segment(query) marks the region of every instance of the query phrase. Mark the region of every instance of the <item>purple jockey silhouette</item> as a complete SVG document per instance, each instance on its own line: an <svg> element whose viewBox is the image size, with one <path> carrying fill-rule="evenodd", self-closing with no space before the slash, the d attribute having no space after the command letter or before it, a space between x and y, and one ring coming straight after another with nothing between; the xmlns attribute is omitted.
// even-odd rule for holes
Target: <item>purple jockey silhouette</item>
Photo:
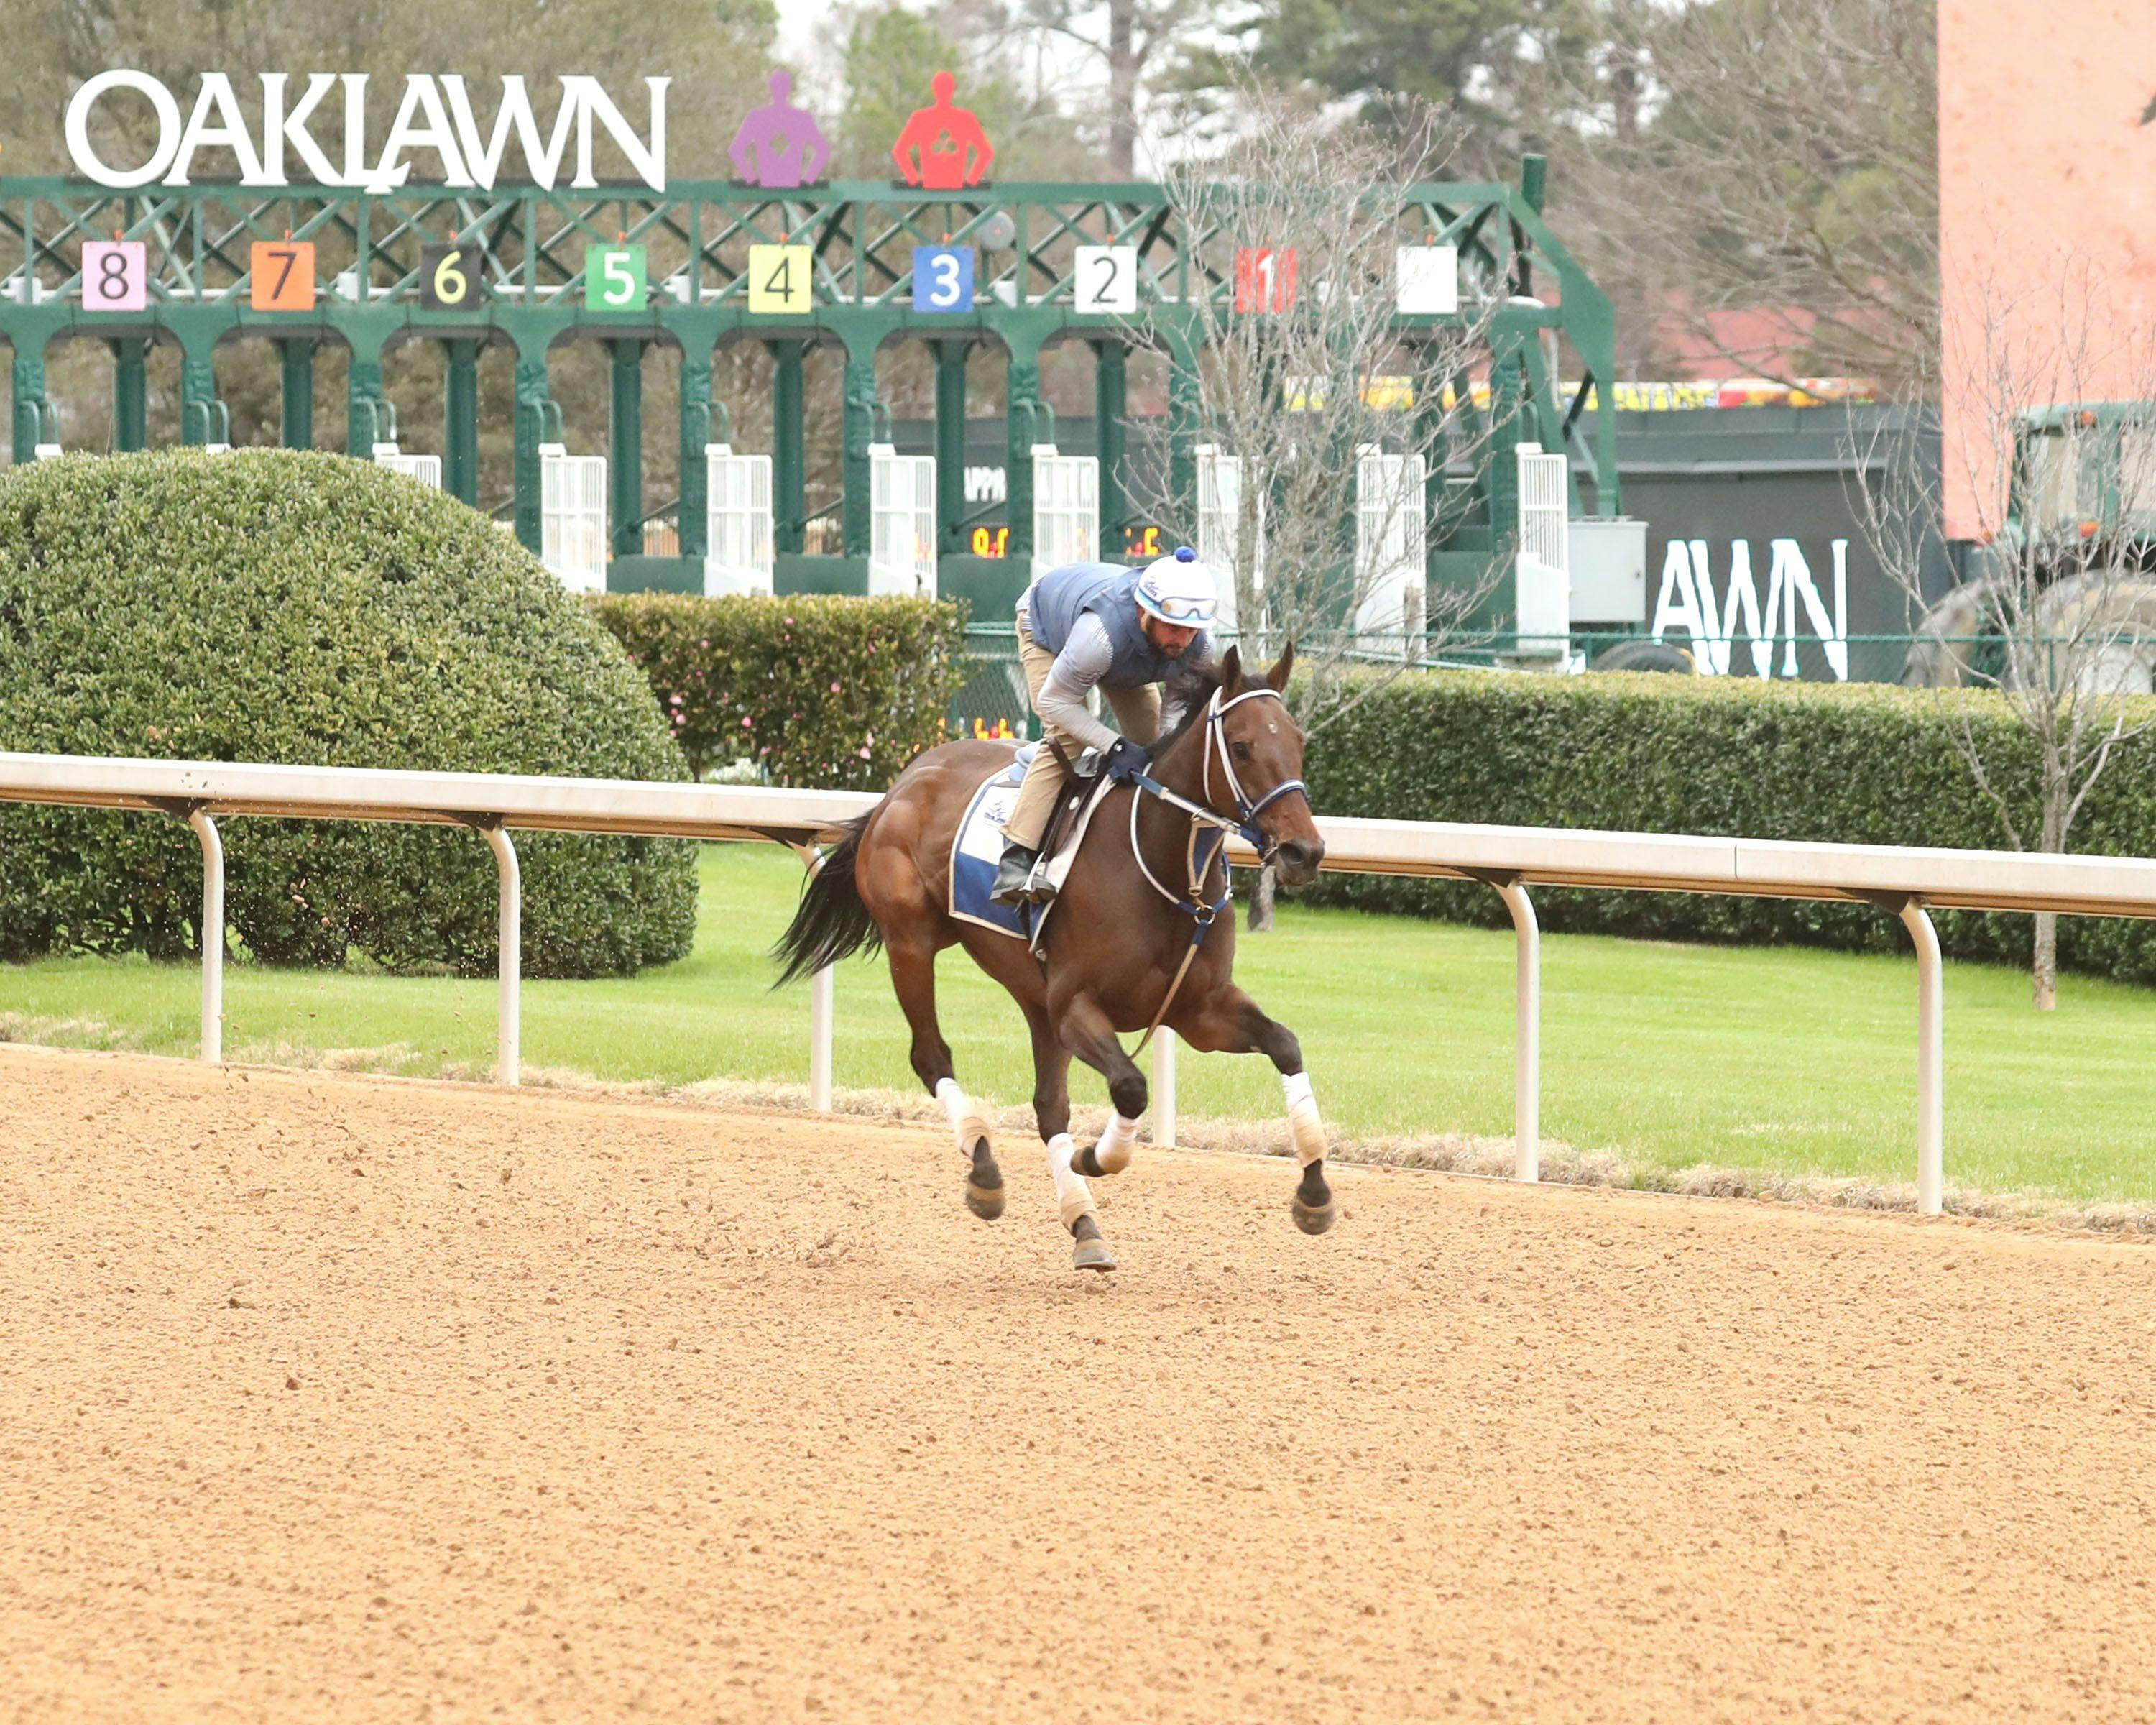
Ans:
<svg viewBox="0 0 2156 1725"><path fill-rule="evenodd" d="M765 189L787 189L815 183L829 160L830 149L812 114L789 101L792 82L790 73L780 69L769 74L770 104L751 110L745 116L729 148L742 181Z"/></svg>
<svg viewBox="0 0 2156 1725"><path fill-rule="evenodd" d="M933 190L955 190L981 185L995 154L975 113L954 105L955 78L950 72L940 70L931 80L935 105L915 111L906 121L891 151L906 183Z"/></svg>

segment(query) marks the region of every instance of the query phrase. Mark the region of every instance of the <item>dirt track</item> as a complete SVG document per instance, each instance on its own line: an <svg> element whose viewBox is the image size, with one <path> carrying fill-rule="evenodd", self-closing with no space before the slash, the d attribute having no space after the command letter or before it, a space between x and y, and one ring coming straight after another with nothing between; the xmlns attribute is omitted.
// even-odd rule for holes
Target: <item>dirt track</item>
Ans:
<svg viewBox="0 0 2156 1725"><path fill-rule="evenodd" d="M1012 1214L989 1227L962 1212L959 1164L942 1134L438 1086L5 1049L0 1090L0 1719L2156 1719L2156 1256L2142 1248L1890 1220L1342 1169L1342 1225L1314 1241L1289 1226L1287 1165L1151 1153L1100 1190L1121 1273L1078 1280L1030 1147L1007 1146Z"/></svg>

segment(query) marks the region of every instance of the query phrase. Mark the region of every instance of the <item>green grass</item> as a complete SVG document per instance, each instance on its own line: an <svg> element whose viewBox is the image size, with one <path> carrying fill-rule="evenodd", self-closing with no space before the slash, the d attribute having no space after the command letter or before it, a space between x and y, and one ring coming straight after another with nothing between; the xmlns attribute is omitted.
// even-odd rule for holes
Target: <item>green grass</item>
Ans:
<svg viewBox="0 0 2156 1725"><path fill-rule="evenodd" d="M1641 1163L1677 1168L1709 1163L1793 1175L1847 1175L1904 1183L1913 1178L1914 961L1789 949L1728 949L1558 936L1544 942L1544 1134ZM1237 978L1300 1035L1328 1119L1356 1134L1511 1131L1513 950L1510 933L1287 906L1275 934L1242 941ZM2071 977L2054 1014L2031 1011L2025 977L2008 970L1955 964L1946 973L1948 1179L1995 1192L2034 1189L2086 1202L2156 1203L2156 1155L2150 1144L2156 993ZM798 1082L807 1067L807 988L771 994L766 950L791 910L799 870L777 849L705 848L699 938L689 959L628 981L527 983L524 996L525 1060L615 1080L683 1083L714 1076ZM493 1057L493 983L233 968L228 972L226 1050L235 1058L290 1058L290 1049L408 1048L412 1073L484 1069ZM0 969L0 1022L26 1039L194 1052L198 973L144 962L64 958ZM1003 1104L1023 1101L1032 1086L1024 1035L1009 1000L954 951L941 968L942 1023L968 1088ZM844 966L837 983L840 1086L912 1088L904 1027L880 960ZM1183 1051L1181 1104L1185 1116L1270 1119L1280 1112L1278 1082L1259 1057L1197 1056ZM1082 1101L1101 1100L1099 1080L1080 1069L1073 1089Z"/></svg>

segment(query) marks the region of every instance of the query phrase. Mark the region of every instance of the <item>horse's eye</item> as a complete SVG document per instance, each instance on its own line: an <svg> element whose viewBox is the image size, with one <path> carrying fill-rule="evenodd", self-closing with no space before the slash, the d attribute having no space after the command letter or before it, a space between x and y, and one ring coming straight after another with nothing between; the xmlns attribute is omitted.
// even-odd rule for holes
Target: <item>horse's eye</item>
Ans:
<svg viewBox="0 0 2156 1725"><path fill-rule="evenodd" d="M1247 743L1238 742L1232 744L1232 753L1236 759L1247 762L1251 757L1251 752Z"/></svg>

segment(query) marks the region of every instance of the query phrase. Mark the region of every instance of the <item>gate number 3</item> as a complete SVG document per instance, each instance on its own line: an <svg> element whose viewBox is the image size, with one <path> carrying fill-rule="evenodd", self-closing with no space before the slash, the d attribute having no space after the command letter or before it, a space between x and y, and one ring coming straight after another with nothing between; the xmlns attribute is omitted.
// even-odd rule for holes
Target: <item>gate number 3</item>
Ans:
<svg viewBox="0 0 2156 1725"><path fill-rule="evenodd" d="M916 311L939 313L968 312L973 308L975 255L972 247L923 247L913 248L912 305Z"/></svg>

